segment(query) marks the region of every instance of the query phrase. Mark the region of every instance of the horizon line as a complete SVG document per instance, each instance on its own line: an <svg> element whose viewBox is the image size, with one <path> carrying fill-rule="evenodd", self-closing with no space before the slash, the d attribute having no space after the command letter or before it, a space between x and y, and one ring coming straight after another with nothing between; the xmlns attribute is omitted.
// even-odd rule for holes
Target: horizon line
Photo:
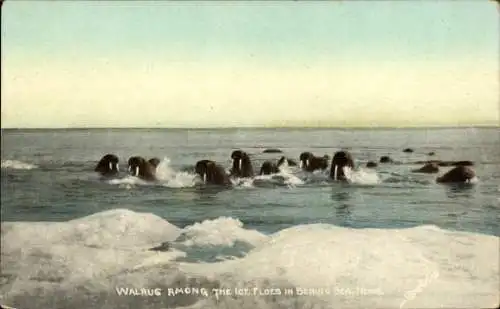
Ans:
<svg viewBox="0 0 500 309"><path fill-rule="evenodd" d="M170 126L143 126L117 127L109 126L111 127L100 126L78 127L1 127L0 130L85 130L120 129L132 129L163 130L161 129L170 130L216 130L239 129L335 129L339 130L352 129L356 130L357 129L445 129L468 128L500 128L500 124L495 125L493 124L473 124L469 125L426 125L404 126L257 126L208 126L192 127Z"/></svg>

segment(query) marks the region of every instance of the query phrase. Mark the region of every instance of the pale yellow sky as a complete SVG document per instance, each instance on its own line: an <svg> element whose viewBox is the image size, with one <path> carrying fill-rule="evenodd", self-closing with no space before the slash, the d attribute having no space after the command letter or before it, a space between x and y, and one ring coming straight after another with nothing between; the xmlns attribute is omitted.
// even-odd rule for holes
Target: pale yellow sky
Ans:
<svg viewBox="0 0 500 309"><path fill-rule="evenodd" d="M499 77L498 10L492 3L464 2L363 2L328 2L324 3L280 2L265 5L252 2L186 5L181 2L130 3L126 2L23 2L7 1L2 10L2 127L159 127L298 126L360 126L499 125Z"/></svg>
<svg viewBox="0 0 500 309"><path fill-rule="evenodd" d="M498 110L498 71L489 63L474 59L464 59L458 68L455 62L369 62L353 64L323 60L307 64L297 64L294 68L250 63L229 64L219 63L167 63L150 59L136 60L132 66L128 60L100 59L91 63L82 62L41 64L35 67L9 62L4 66L2 92L2 126L39 127L66 126L176 126L303 125L307 126L324 125L362 126L367 125L426 125L497 124L499 119Z"/></svg>

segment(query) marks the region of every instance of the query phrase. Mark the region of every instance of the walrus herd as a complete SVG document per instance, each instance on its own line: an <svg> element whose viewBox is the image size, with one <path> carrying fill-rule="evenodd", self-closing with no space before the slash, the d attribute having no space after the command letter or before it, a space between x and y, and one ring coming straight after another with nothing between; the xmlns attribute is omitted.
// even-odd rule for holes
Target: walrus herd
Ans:
<svg viewBox="0 0 500 309"><path fill-rule="evenodd" d="M329 178L334 181L348 181L344 168L356 169L353 156L345 150L335 152L329 165L330 156L316 156L310 152L303 152L299 157L299 164L292 159L282 156L275 162L268 160L261 165L258 175L269 175L279 173L282 165L286 162L288 166L297 166L305 172L313 172L317 170L325 171L329 168ZM196 162L194 170L204 183L216 185L231 185L230 178L250 178L255 176L253 165L249 155L244 150L236 150L231 153L232 164L228 174L224 167L212 160L206 159ZM429 160L413 162L415 164L424 164L421 168L410 170L415 173L439 173L439 167L453 167L443 175L436 178L437 183L467 183L477 175L472 168L474 162L468 161L451 161ZM127 163L129 174L146 181L156 181L156 170L161 161L157 158L152 158L148 160L140 156L132 156ZM119 173L119 158L113 154L106 154L100 160L94 170L103 177L108 178L117 177ZM382 156L378 162L382 164L395 163L393 159L387 156ZM365 167L374 168L378 166L377 162L369 161ZM279 153L278 148L271 151L264 150L264 153ZM407 148L403 152L412 153L413 149Z"/></svg>

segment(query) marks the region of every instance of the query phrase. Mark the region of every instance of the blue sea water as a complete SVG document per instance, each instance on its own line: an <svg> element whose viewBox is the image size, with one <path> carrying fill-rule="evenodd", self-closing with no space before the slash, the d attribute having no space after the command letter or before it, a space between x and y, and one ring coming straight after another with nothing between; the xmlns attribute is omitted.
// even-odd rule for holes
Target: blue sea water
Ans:
<svg viewBox="0 0 500 309"><path fill-rule="evenodd" d="M496 306L498 302L498 263L500 168L499 128L395 129L236 129L126 129L2 130L1 208L2 250L1 303L20 308L221 308L333 308L445 307ZM289 167L278 176L236 180L232 189L204 188L196 185L196 177L185 170L201 159L211 159L229 169L231 152L239 148L249 153L256 172L264 160L275 160L283 154L263 154L265 148L280 148L286 156L297 160L301 152L310 151L317 155L333 155L336 150L348 149L357 163L349 184L332 183L323 173L309 174ZM410 163L427 159L474 161L478 180L474 184L463 186L436 184L435 178L451 168L442 167L439 174L416 174L409 171L420 166ZM155 184L145 183L126 174L126 160L133 155L162 158L159 169L160 181ZM120 159L122 174L118 179L103 181L92 171L99 159L106 153L115 153ZM205 287L211 295L168 295L168 287ZM391 157L399 164L380 164L375 170L364 167L368 160L378 161L383 154ZM137 288L139 294L151 293L158 287L161 295L119 295L115 288ZM262 287L265 292L249 290L248 295L237 294L235 287L243 288ZM164 252L147 250L167 241L171 249ZM283 292L287 288L294 288L293 295L270 296L272 290ZM212 288L231 289L231 295L218 295ZM314 295L304 295L305 288L316 288ZM423 277L427 288L418 289ZM408 146L414 149L414 153L403 153Z"/></svg>

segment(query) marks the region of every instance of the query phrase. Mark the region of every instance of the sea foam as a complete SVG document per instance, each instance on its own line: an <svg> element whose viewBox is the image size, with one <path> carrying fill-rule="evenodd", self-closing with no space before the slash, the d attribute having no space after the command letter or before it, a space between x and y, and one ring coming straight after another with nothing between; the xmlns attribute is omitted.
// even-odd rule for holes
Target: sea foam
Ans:
<svg viewBox="0 0 500 309"><path fill-rule="evenodd" d="M198 177L194 174L186 172L177 171L171 167L171 161L168 157L164 157L160 162L156 169L156 174L157 182L148 182L141 179L135 176L127 175L121 178L108 180L108 184L118 185L122 187L129 188L133 186L143 186L160 185L165 187L174 188L181 188L192 187L196 185L199 181Z"/></svg>
<svg viewBox="0 0 500 309"><path fill-rule="evenodd" d="M38 166L34 164L26 163L21 161L15 160L2 160L1 163L1 168L4 169L12 169L25 170L29 170L38 168Z"/></svg>
<svg viewBox="0 0 500 309"><path fill-rule="evenodd" d="M321 183L326 184L329 180L329 171L322 171L318 170L311 173L302 171L297 167L288 166L287 162L280 166L278 173L269 175L257 175L253 177L244 178L232 177L230 179L234 189L252 189L257 187L271 185L285 186L292 188L309 183ZM171 188L182 188L193 187L201 183L201 179L197 175L193 173L175 170L171 165L171 160L165 156L156 169L157 182L148 182L130 175L117 179L108 180L107 182L111 184L127 188L131 188L134 186L144 186L159 185ZM359 185L373 185L380 184L382 181L375 171L369 171L362 169L353 170L349 168L344 168L344 172L349 183ZM225 171L229 173L230 167Z"/></svg>
<svg viewBox="0 0 500 309"><path fill-rule="evenodd" d="M362 185L373 185L381 183L381 181L378 175L375 171L371 170L365 170L361 168L357 170L352 170L352 169L348 167L344 167L343 170L346 177L350 183L352 183Z"/></svg>

